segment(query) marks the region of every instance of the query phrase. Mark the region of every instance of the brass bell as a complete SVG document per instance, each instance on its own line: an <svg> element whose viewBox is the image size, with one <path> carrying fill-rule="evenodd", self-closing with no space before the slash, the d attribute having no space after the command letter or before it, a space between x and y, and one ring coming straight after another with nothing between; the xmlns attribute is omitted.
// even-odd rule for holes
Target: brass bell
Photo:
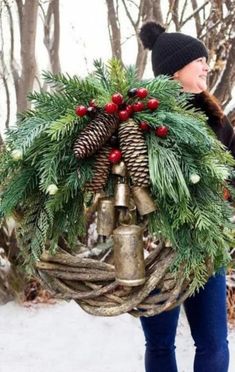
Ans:
<svg viewBox="0 0 235 372"><path fill-rule="evenodd" d="M135 204L140 215L145 215L150 213L156 210L157 208L150 194L149 188L145 187L133 186L131 192L132 190L132 194Z"/></svg>
<svg viewBox="0 0 235 372"><path fill-rule="evenodd" d="M132 224L136 224L137 220L137 213L136 206L134 203L133 199L130 199L129 206L128 208L124 207L125 208L119 208L118 212L118 220L119 224L123 225L128 224L128 225Z"/></svg>
<svg viewBox="0 0 235 372"><path fill-rule="evenodd" d="M113 230L115 227L115 209L114 202L112 198L106 198L108 197L99 199L97 212L97 231L98 235L109 236L112 234Z"/></svg>
<svg viewBox="0 0 235 372"><path fill-rule="evenodd" d="M120 226L114 230L113 234L114 244L114 261L115 267L116 279L120 284L128 286L137 286L143 284L145 281L145 272L144 253L143 234L143 230L140 226L134 225L123 225L125 226Z"/></svg>
<svg viewBox="0 0 235 372"><path fill-rule="evenodd" d="M115 186L114 197L114 205L117 207L129 207L130 197L130 188L127 182L126 183L126 178L118 177L118 181Z"/></svg>
<svg viewBox="0 0 235 372"><path fill-rule="evenodd" d="M112 173L120 176L125 177L127 176L127 169L125 163L122 161L118 162L120 163L113 164L112 169Z"/></svg>

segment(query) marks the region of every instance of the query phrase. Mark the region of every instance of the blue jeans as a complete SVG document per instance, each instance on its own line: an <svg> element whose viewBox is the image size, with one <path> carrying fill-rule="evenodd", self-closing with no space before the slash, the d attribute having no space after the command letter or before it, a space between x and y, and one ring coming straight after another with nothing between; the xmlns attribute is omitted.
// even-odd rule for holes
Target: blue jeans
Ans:
<svg viewBox="0 0 235 372"><path fill-rule="evenodd" d="M227 336L226 296L226 282L224 274L217 274L210 278L204 288L200 290L197 294L187 299L184 304L186 314L190 327L192 336L196 347L196 351L194 363L194 372L228 372L229 356ZM147 372L177 372L177 367L175 355L175 338L180 308L177 307L173 309L152 317L141 317L141 322L144 332L146 340L145 367Z"/></svg>

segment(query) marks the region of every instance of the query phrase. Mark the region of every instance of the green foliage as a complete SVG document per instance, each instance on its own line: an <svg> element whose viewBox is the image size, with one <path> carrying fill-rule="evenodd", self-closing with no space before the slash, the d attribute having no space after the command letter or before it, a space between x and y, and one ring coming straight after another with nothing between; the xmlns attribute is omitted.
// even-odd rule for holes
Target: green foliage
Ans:
<svg viewBox="0 0 235 372"><path fill-rule="evenodd" d="M128 104L134 103L137 98L127 97L130 88L147 87L149 94L144 103L151 97L159 99L160 104L157 111L146 110L133 114L134 121L146 120L153 130L145 135L148 150L152 197L158 206L158 210L149 216L149 228L151 232L171 241L177 253L172 270L179 270L184 267L183 275L191 279L191 288L192 292L204 284L206 276L206 263L209 258L214 262L216 269L227 264L229 247L232 243L229 220L231 210L227 202L223 201L223 188L235 164L231 156L216 138L206 124L205 116L190 106L190 95L182 92L179 83L164 76L160 76L150 81L138 81L136 71L133 67L124 68L119 61L114 59L105 66L101 60L94 61L95 71L84 79L74 76L44 72L43 78L51 90L31 93L29 98L33 104L33 109L19 115L17 125L8 131L5 150L1 153L0 160L1 201L0 210L2 217L14 214L24 215L19 222L18 236L20 242L22 259L29 271L45 247L55 253L59 237L64 234L72 250L79 237L85 234L85 207L91 203L91 195L86 193L86 182L93 178L93 165L97 154L78 162L73 153L73 143L91 120L88 116L80 117L76 116L75 109L78 105L88 105L92 98L101 109L110 100L113 93L120 92ZM155 137L154 130L159 124L169 127L169 135L165 138ZM115 176L111 174L105 187L106 194L110 196L114 193ZM192 176L197 178L198 182L194 183ZM50 194L51 186L55 191Z"/></svg>
<svg viewBox="0 0 235 372"><path fill-rule="evenodd" d="M195 291L205 283L207 258L212 259L217 270L229 262L229 247L234 243L224 227L229 225L229 217L232 211L228 203L223 200L223 188L232 171L234 160L208 127L203 116L190 109L180 95L179 105L174 103L170 110L170 96L153 116L146 112L139 114L142 120L146 120L152 128L165 124L169 129L169 135L165 138L156 137L153 130L145 135L148 147L149 159L149 167L152 189L152 194L158 206L158 211L150 216L150 232L157 233L165 239L171 241L177 252L177 257L171 270L179 270L179 267L184 267L184 275L191 279L191 292ZM191 180L192 174L200 177L198 182L194 184ZM178 97L173 85L173 96ZM165 84L165 95L169 93ZM157 88L161 89L158 81Z"/></svg>

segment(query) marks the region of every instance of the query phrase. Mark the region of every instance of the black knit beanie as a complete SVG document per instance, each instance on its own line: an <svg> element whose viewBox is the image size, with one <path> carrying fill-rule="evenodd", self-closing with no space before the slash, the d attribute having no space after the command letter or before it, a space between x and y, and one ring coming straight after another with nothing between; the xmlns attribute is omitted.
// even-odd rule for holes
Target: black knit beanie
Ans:
<svg viewBox="0 0 235 372"><path fill-rule="evenodd" d="M162 26L154 22L147 22L142 27L139 35L144 47L152 50L152 67L154 75L164 74L172 76L176 72L197 58L204 57L208 58L208 52L204 44L196 38L177 32L167 33Z"/></svg>

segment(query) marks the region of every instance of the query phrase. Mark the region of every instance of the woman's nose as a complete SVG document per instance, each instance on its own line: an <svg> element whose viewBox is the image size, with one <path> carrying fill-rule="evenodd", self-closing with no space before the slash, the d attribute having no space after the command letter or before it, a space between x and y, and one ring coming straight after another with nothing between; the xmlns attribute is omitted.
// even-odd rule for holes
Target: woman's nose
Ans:
<svg viewBox="0 0 235 372"><path fill-rule="evenodd" d="M205 62L204 66L204 70L208 72L210 71L210 68L207 62Z"/></svg>

